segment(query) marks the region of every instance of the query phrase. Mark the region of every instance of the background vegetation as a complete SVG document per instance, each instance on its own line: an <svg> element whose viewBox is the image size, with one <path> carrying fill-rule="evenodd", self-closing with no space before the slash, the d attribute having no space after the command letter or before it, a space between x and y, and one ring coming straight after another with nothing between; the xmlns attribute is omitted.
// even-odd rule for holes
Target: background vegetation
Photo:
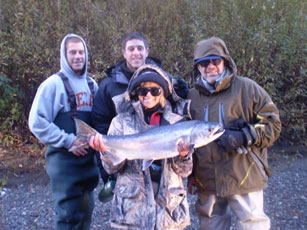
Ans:
<svg viewBox="0 0 307 230"><path fill-rule="evenodd" d="M59 49L62 38L68 33L76 33L84 37L88 45L90 54L89 73L98 81L104 77L104 70L121 59L120 42L124 34L135 31L143 32L149 40L150 54L163 60L165 70L188 81L192 69L193 47L198 41L213 35L221 37L226 43L238 66L239 74L253 79L266 89L280 109L283 128L279 143L294 144L306 144L306 39L306 0L296 0L116 0L112 1L94 0L71 1L59 0L0 0L0 127L0 144L7 149L13 149L26 143L37 144L34 137L28 132L27 119L29 110L38 85L46 78L59 70Z"/></svg>

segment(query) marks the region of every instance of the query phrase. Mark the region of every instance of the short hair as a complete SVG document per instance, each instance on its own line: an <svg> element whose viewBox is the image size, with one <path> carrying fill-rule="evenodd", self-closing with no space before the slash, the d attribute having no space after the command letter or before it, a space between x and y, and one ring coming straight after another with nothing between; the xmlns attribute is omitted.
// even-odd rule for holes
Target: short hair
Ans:
<svg viewBox="0 0 307 230"><path fill-rule="evenodd" d="M142 34L138 32L134 32L130 33L124 36L124 38L122 40L121 44L122 50L125 50L127 42L133 39L137 39L143 41L146 49L148 48L148 41L146 37Z"/></svg>
<svg viewBox="0 0 307 230"><path fill-rule="evenodd" d="M65 51L67 51L67 49L68 43L73 42L75 43L80 42L84 45L82 40L80 38L76 37L68 37L65 42Z"/></svg>

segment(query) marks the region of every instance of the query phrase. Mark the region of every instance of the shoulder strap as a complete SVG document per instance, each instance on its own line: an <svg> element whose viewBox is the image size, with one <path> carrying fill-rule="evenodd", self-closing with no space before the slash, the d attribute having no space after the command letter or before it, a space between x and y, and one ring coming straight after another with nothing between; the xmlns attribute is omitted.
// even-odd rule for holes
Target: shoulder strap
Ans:
<svg viewBox="0 0 307 230"><path fill-rule="evenodd" d="M91 80L89 76L86 76L87 82L93 97L94 97L95 93L94 88L94 84L92 80Z"/></svg>
<svg viewBox="0 0 307 230"><path fill-rule="evenodd" d="M74 93L70 85L67 77L62 72L58 72L57 75L59 75L61 78L64 84L66 91L68 95L70 105L71 109L71 115L72 119L75 118L77 118L77 109L76 98ZM87 82L90 89L92 95L94 96L95 94L94 86L94 82L91 80L89 76L86 76Z"/></svg>
<svg viewBox="0 0 307 230"><path fill-rule="evenodd" d="M68 95L70 105L71 109L71 117L72 119L77 117L77 109L76 98L74 93L69 83L68 79L62 72L58 72L57 75L59 75L61 78L64 84L66 91Z"/></svg>

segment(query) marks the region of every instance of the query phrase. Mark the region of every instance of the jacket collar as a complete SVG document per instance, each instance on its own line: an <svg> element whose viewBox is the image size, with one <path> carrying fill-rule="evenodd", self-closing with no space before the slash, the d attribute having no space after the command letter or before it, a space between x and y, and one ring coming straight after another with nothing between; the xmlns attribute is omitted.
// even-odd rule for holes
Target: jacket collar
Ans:
<svg viewBox="0 0 307 230"><path fill-rule="evenodd" d="M195 88L196 88L202 92L207 95L220 92L221 91L225 90L231 85L231 81L236 77L236 75L228 69L227 70L225 77L224 77L217 81L215 85L215 89L211 90L208 89L205 85L200 74L198 75L194 84Z"/></svg>
<svg viewBox="0 0 307 230"><path fill-rule="evenodd" d="M114 80L114 82L126 85L128 85L129 81L133 74L134 72L131 71L131 77L126 75L130 75L130 73L126 70L128 69L126 66L126 60L121 60L115 65L109 68L105 71L106 74ZM145 64L152 64L160 67L162 66L162 62L158 59L153 57L147 57L145 61Z"/></svg>
<svg viewBox="0 0 307 230"><path fill-rule="evenodd" d="M162 117L171 124L173 124L175 123L183 120L183 117L180 115L176 114L172 112L171 104L168 102L170 101L166 101L166 104L162 114ZM132 102L132 106L133 106L135 111L142 120L144 120L144 116L142 106L140 101L136 101Z"/></svg>

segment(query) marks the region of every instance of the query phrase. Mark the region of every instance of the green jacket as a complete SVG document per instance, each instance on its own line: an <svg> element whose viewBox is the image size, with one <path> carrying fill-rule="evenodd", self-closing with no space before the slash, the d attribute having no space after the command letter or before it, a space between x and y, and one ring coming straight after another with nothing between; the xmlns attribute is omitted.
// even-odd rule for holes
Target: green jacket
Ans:
<svg viewBox="0 0 307 230"><path fill-rule="evenodd" d="M206 89L200 75L196 76L194 86L190 91L188 97L191 101L190 108L192 119L197 120L206 120L212 122L218 122L223 121L226 126L235 120L242 119L248 123L252 135L255 140L254 144L248 148L248 154L240 154L235 151L229 152L225 152L214 142L196 151L196 161L193 170L199 192L213 194L224 197L236 194L242 194L263 189L267 186L267 180L271 173L268 167L267 154L267 147L271 146L279 136L281 129L281 123L279 117L279 111L265 90L252 80L244 77L236 76L236 67L225 46L225 49L216 49L214 54L224 57L227 68L230 73L219 81L214 91L210 92ZM218 44L223 47L224 43Z"/></svg>

